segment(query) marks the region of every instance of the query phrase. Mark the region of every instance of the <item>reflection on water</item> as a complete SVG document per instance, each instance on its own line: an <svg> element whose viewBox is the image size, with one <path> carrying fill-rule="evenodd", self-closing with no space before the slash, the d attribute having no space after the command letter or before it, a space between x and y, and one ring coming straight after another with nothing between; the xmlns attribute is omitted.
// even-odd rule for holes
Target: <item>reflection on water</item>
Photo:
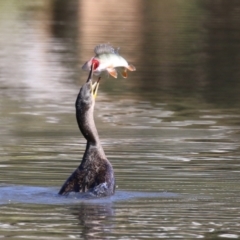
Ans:
<svg viewBox="0 0 240 240"><path fill-rule="evenodd" d="M112 204L92 205L84 204L79 206L74 209L71 209L73 215L77 215L76 216L79 220L79 224L82 229L81 228L80 238L87 239L97 238L101 237L106 236L113 230L115 226L113 219L115 214L114 215L114 210L111 205Z"/></svg>
<svg viewBox="0 0 240 240"><path fill-rule="evenodd" d="M0 169L1 194L0 237L13 239L20 238L73 239L137 239L178 238L233 239L240 238L239 164L240 74L239 66L240 40L240 2L234 1L185 0L181 1L111 1L51 0L23 1L9 0L0 4ZM88 73L81 71L80 66L93 55L95 44L109 42L120 49L120 53L138 69L126 79L114 79L105 75L102 79L95 109L96 123L106 154L114 167L118 188L115 196L94 202L63 198L56 195L62 183L78 165L85 149L85 140L79 132L75 118L74 102L80 86L86 79Z"/></svg>

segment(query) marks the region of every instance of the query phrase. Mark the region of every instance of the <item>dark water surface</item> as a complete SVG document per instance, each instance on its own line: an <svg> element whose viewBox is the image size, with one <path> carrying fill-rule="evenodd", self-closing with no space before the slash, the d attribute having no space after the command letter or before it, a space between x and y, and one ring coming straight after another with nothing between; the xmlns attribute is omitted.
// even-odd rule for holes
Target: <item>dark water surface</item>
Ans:
<svg viewBox="0 0 240 240"><path fill-rule="evenodd" d="M240 234L240 85L240 1L174 0L93 1L27 0L21 1L9 0L0 2L0 232L0 238L5 239L193 239L240 239ZM57 192L67 177L78 165L85 149L85 140L79 132L75 118L74 102L79 89L88 75L79 67L92 56L95 45L108 42L120 48L120 53L138 69L126 79L103 76L95 108L95 120L105 152L114 167L117 184L116 194L108 198L87 201L76 195L72 195L68 198L58 196Z"/></svg>

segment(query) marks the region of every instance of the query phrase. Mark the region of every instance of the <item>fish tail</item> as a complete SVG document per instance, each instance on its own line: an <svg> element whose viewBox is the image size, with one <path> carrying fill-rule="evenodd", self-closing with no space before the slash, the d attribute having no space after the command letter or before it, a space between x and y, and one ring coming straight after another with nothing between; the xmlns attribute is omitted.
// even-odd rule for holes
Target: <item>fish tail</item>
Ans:
<svg viewBox="0 0 240 240"><path fill-rule="evenodd" d="M136 68L131 64L130 63L127 67L128 70L131 71L136 71Z"/></svg>

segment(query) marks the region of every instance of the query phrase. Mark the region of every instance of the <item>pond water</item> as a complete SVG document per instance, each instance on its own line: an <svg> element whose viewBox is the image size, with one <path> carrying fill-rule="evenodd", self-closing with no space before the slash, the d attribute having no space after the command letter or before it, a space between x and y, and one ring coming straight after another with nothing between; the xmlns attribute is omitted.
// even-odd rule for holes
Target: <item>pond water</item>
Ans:
<svg viewBox="0 0 240 240"><path fill-rule="evenodd" d="M118 1L44 0L26 1L8 0L0 3L0 193L0 238L5 239L177 239L240 239L240 234L240 140L240 1L184 0ZM114 168L117 184L116 195L107 198L88 200L74 194L62 198L57 193L64 181L79 164L87 143L77 127L74 104L79 89L86 80L88 74L81 70L81 65L92 56L95 45L108 42L120 49L120 54L136 67L137 72L130 72L128 79L114 79L104 74L102 78L95 108L95 120L104 150Z"/></svg>

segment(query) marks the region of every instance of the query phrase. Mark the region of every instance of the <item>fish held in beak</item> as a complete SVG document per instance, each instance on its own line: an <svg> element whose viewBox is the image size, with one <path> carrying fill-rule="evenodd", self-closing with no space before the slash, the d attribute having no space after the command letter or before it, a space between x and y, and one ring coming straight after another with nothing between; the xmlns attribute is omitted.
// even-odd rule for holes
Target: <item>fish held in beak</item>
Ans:
<svg viewBox="0 0 240 240"><path fill-rule="evenodd" d="M111 45L107 44L100 44L95 47L94 51L96 55L93 57L82 66L82 69L85 70L89 71L91 67L92 64L94 64L94 68L93 71L95 75L97 75L101 74L101 72L105 71L109 73L112 77L117 78L118 74L116 68L123 68L122 75L125 78L127 78L127 70L131 71L135 71L136 69L133 65L129 64L128 63L123 57L119 55L118 50L119 49L114 49Z"/></svg>

